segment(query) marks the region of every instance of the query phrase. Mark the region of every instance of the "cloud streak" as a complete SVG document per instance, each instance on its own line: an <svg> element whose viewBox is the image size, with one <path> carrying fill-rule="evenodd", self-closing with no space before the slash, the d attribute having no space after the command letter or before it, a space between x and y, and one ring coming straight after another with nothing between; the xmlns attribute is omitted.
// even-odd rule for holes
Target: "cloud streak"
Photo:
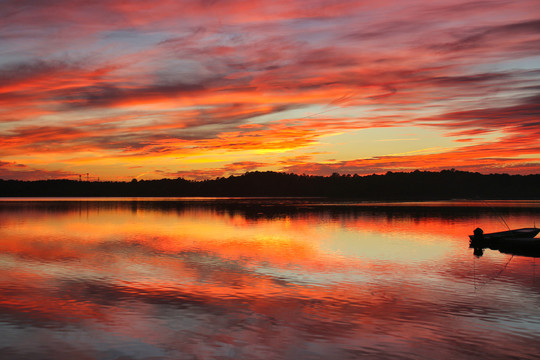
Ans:
<svg viewBox="0 0 540 360"><path fill-rule="evenodd" d="M388 154L401 153L400 147L387 142L388 148L360 158L352 155L357 147L364 151L356 136L365 129L435 129L442 141L454 140L450 149L431 153L434 168L462 166L484 172L493 171L484 159L500 158L499 168L519 173L537 172L540 80L540 7L534 0L512 3L496 1L384 2L373 4L357 1L317 1L242 2L233 0L215 2L159 0L150 6L136 2L119 3L54 0L43 4L27 1L4 1L0 6L2 21L0 28L0 159L10 163L23 163L40 171L93 172L110 179L127 179L136 175L133 162L149 175L186 173L229 174L236 172L235 163L257 164L262 169L285 171L347 170L347 164L369 164L365 167L350 166L360 172L425 167L414 154L388 158ZM284 161L317 152L314 163L285 165ZM195 165L199 156L213 159L220 168ZM331 136L344 140L331 148L324 141ZM415 150L428 149L427 141L419 138ZM50 159L46 164L40 156L46 153ZM237 153L232 161L222 155ZM391 135L387 138L417 138ZM18 178L17 172L3 175ZM116 162L115 172L108 166Z"/></svg>

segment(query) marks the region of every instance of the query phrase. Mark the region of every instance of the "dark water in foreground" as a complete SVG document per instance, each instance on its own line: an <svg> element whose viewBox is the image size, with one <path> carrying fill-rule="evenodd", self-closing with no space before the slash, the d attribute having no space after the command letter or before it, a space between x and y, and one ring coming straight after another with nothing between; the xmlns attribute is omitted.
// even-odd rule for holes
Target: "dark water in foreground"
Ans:
<svg viewBox="0 0 540 360"><path fill-rule="evenodd" d="M540 202L509 202L479 203L463 202L383 205L329 204L316 200L242 200L96 200L74 199L70 201L0 201L0 359L18 359L336 359L539 359L540 343L540 260L487 250L481 258L475 258L468 246L468 234L479 225L487 232L504 230L499 214L513 227L528 227L540 222Z"/></svg>

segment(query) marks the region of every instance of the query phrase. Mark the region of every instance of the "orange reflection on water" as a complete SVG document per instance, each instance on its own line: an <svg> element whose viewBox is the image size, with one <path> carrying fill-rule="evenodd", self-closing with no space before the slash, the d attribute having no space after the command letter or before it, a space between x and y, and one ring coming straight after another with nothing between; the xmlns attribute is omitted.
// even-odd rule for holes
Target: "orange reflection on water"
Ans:
<svg viewBox="0 0 540 360"><path fill-rule="evenodd" d="M286 346L306 351L317 341L320 355L345 354L344 349L390 348L397 352L406 351L412 341L421 347L433 344L421 339L431 339L445 346L468 336L485 343L486 338L471 329L471 323L484 322L473 314L496 313L507 320L516 314L509 311L507 291L490 290L494 295L488 304L475 295L478 289L498 289L510 284L524 293L539 291L538 286L531 282L531 259L517 258L508 264L509 255L487 253L483 259L475 259L469 249L467 236L478 222L487 228L498 227L498 218L468 211L451 213L410 209L406 210L307 208L249 208L222 206L120 202L82 202L20 207L0 207L0 285L3 295L0 299L0 315L10 323L32 328L76 329L80 332L101 334L94 342L111 345L104 338L111 335L120 344L126 338L159 348L173 349L179 353L208 354L201 358L218 357L217 348L225 346L253 354L253 358L294 358L299 356L296 350L287 355ZM525 223L531 220L531 214L516 212L506 217L508 222Z"/></svg>

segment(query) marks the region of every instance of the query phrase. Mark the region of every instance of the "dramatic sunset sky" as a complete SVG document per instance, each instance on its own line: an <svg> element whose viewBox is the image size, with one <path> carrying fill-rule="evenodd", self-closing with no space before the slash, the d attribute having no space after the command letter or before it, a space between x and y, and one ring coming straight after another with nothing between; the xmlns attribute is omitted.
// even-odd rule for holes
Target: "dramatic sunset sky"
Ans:
<svg viewBox="0 0 540 360"><path fill-rule="evenodd" d="M156 0L152 1L74 0L0 0L0 179L76 178L89 172L89 180L117 180L171 178L205 179L257 170L327 175L334 173L368 174L395 171L456 169L489 173L540 173L540 1L379 0L375 1L343 0Z"/></svg>

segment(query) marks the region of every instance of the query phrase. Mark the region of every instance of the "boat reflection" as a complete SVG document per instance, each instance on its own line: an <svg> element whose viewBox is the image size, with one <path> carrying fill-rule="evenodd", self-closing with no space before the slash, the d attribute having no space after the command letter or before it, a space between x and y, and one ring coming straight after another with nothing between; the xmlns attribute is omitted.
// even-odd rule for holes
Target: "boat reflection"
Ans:
<svg viewBox="0 0 540 360"><path fill-rule="evenodd" d="M502 247L480 247L471 245L468 247L473 249L473 254L477 257L481 257L484 255L484 251L487 249L495 251L499 251L501 253L511 255L521 256L525 257L538 258L540 257L540 249L537 245L533 248L523 248L511 246Z"/></svg>

